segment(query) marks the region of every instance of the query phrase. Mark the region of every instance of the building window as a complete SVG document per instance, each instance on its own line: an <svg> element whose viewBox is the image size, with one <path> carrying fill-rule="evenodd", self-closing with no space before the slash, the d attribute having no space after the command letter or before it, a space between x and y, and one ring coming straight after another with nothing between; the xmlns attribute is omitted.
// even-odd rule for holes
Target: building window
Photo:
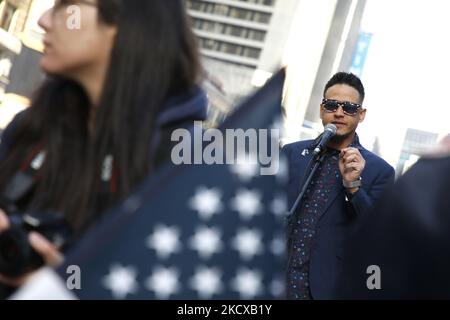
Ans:
<svg viewBox="0 0 450 320"><path fill-rule="evenodd" d="M200 38L200 44L203 49L211 50L227 54L239 56L249 58L255 59L259 59L261 54L261 49L248 47L249 46L244 46L217 40L202 38Z"/></svg>
<svg viewBox="0 0 450 320"><path fill-rule="evenodd" d="M252 21L258 22L260 23L269 24L270 20L270 15L266 13L255 12L252 18Z"/></svg>
<svg viewBox="0 0 450 320"><path fill-rule="evenodd" d="M264 42L266 36L266 32L264 31L238 26L217 22L194 18L193 23L194 29L201 31L205 31L220 34L224 34L230 36L247 39L260 42Z"/></svg>
<svg viewBox="0 0 450 320"><path fill-rule="evenodd" d="M254 30L249 30L248 33L247 38L257 41L263 42L265 39L266 33L262 31Z"/></svg>
<svg viewBox="0 0 450 320"><path fill-rule="evenodd" d="M235 7L229 5L204 2L200 0L187 0L186 5L188 9L195 11L207 13L222 16L243 20L256 22L264 24L270 24L271 14L269 13ZM266 1L261 1L255 2L251 2L256 3L264 4ZM273 3L273 1L269 1L266 3Z"/></svg>
<svg viewBox="0 0 450 320"><path fill-rule="evenodd" d="M247 2L249 3L262 5L267 6L271 6L272 8L275 4L275 0L238 0L242 2Z"/></svg>

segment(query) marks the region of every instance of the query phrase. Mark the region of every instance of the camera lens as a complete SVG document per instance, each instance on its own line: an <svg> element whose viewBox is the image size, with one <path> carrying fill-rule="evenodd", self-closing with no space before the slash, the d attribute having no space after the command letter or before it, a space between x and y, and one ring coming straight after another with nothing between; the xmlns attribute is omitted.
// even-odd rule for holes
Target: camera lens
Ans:
<svg viewBox="0 0 450 320"><path fill-rule="evenodd" d="M17 277L42 265L44 260L33 250L28 241L27 233L22 228L12 228L4 232L0 233L0 274L10 277Z"/></svg>
<svg viewBox="0 0 450 320"><path fill-rule="evenodd" d="M17 243L11 238L6 238L3 243L2 245L2 249L0 251L0 259L2 259L6 263L10 264L11 263L15 260L19 253L19 248L17 247Z"/></svg>

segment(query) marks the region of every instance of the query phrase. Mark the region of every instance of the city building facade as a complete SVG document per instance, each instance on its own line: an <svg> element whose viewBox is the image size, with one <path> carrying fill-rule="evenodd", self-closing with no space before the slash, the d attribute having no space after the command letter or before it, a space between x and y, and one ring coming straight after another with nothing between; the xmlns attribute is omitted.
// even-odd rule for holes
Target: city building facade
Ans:
<svg viewBox="0 0 450 320"><path fill-rule="evenodd" d="M282 60L294 14L298 5L298 0L186 0L186 7L191 18L194 30L198 37L204 64L206 71L220 81L223 89L228 98L235 104L265 82L282 64Z"/></svg>
<svg viewBox="0 0 450 320"><path fill-rule="evenodd" d="M42 39L44 32L38 26L37 22L41 14L48 8L53 5L53 0L0 0L0 129L5 127L16 113L22 110L28 106L30 97L42 79L43 75L39 68L38 62L42 51Z"/></svg>

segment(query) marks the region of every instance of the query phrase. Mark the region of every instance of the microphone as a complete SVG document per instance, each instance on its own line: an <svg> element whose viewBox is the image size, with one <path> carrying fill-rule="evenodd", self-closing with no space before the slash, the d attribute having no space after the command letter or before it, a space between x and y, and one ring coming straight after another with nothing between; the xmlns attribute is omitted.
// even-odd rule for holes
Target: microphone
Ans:
<svg viewBox="0 0 450 320"><path fill-rule="evenodd" d="M323 133L319 142L314 150L313 154L316 155L317 155L322 152L322 151L326 146L329 140L336 134L337 128L334 124L329 124L327 125L326 125Z"/></svg>

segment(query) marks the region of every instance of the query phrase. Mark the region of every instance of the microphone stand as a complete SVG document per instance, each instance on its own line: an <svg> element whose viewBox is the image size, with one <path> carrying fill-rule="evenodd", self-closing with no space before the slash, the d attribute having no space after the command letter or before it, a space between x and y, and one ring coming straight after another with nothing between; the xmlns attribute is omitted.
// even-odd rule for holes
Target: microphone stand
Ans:
<svg viewBox="0 0 450 320"><path fill-rule="evenodd" d="M291 253L293 242L293 232L294 226L298 218L299 212L298 214L297 209L306 192L309 185L320 164L324 161L326 155L325 148L322 152L315 155L311 160L306 170L310 170L312 164L313 166L307 177L305 181L301 181L301 190L293 206L290 210L287 219L287 227L286 242L287 246L286 247L288 258L286 267L289 267L291 264L291 260L293 257L292 251ZM286 277L288 273L286 270Z"/></svg>
<svg viewBox="0 0 450 320"><path fill-rule="evenodd" d="M290 209L288 217L288 237L291 238L293 226L296 220L297 220L298 214L296 214L296 211L307 190L308 187L313 177L321 163L323 162L326 156L325 148L322 152L314 156L312 160L313 167L307 176L306 180L302 181L301 190L292 208ZM312 166L310 164L306 170L307 170Z"/></svg>

